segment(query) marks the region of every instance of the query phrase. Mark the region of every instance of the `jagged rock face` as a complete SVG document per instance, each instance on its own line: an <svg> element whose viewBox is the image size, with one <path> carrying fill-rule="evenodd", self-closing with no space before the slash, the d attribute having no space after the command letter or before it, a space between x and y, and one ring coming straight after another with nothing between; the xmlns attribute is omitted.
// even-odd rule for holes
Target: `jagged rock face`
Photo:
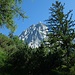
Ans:
<svg viewBox="0 0 75 75"><path fill-rule="evenodd" d="M49 28L44 24L40 22L41 23L39 23L35 25L30 26L27 30L23 31L19 37L20 39L28 43L29 47L36 48L38 48L43 40L45 37L46 39L46 35L48 31L47 29Z"/></svg>

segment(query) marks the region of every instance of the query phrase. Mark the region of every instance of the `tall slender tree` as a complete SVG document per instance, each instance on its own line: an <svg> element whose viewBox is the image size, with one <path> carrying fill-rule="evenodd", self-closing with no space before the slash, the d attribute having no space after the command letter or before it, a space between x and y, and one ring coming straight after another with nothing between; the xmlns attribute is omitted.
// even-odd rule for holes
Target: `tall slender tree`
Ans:
<svg viewBox="0 0 75 75"><path fill-rule="evenodd" d="M62 56L60 57L64 60L67 67L67 69L69 69L70 63L70 59L72 54L75 49L75 45L72 41L74 40L75 36L75 30L74 32L75 24L75 20L72 20L72 13L71 15L72 10L70 10L66 15L64 12L64 5L61 4L61 2L56 1L55 5L54 3L53 3L49 10L50 10L50 16L48 20L47 19L47 24L50 28L49 31L50 33L48 35L48 46L50 49L51 53L59 52L58 53Z"/></svg>

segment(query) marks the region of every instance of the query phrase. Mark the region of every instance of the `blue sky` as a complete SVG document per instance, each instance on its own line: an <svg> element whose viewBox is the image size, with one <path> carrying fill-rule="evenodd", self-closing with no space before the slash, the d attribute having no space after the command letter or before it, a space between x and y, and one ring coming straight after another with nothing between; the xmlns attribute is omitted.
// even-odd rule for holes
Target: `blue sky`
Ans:
<svg viewBox="0 0 75 75"><path fill-rule="evenodd" d="M41 21L41 22L45 23L44 20L48 19L49 15L49 9L52 5L52 2L53 4L56 0L23 0L22 5L21 3L22 10L26 12L26 14L29 18L24 20L19 18L17 19L15 19L15 21L18 27L15 32L14 34L19 36L21 33L23 31L33 24L36 24ZM61 4L65 3L65 10L63 11L67 12L72 9L73 10L72 14L73 12L73 19L75 19L75 0L57 0L60 1L63 3ZM2 28L1 30L0 28L0 32L1 32L6 35L10 34L9 33L9 30L5 29L7 28Z"/></svg>

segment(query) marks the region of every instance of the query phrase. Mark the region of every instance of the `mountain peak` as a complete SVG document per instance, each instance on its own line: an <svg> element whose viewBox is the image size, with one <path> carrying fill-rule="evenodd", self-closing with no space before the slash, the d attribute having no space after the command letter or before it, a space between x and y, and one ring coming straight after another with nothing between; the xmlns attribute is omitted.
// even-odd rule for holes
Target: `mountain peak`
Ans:
<svg viewBox="0 0 75 75"><path fill-rule="evenodd" d="M37 24L41 24L42 22L41 21Z"/></svg>
<svg viewBox="0 0 75 75"><path fill-rule="evenodd" d="M39 24L34 24L29 27L29 28L22 32L20 36L19 37L20 39L28 43L29 47L34 48L38 48L43 40L44 40L45 37L46 39L47 29L48 27L44 24L41 22L37 23Z"/></svg>

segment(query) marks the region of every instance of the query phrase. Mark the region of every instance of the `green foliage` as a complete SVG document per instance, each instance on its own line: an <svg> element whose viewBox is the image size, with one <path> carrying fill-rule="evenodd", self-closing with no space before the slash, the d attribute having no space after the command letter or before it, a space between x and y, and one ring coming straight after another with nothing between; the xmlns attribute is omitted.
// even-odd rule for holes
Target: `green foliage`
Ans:
<svg viewBox="0 0 75 75"><path fill-rule="evenodd" d="M28 46L28 45L21 40L19 40L18 36L14 36L12 31L9 36L9 37L6 36L2 34L0 34L0 75L26 75L24 74L29 75L75 75L75 48L75 44L73 43L72 42L75 36L74 28L73 26L75 25L73 20L72 19L72 15L70 15L71 11L70 11L66 14L65 15L63 11L64 7L61 3L61 2L56 1L56 3L51 5L54 6L50 8L51 12L50 18L47 21L49 26L51 27L50 32L48 35L48 40L45 44L41 44L41 46L39 48L33 49L29 47ZM22 0L15 0L16 3L20 2ZM13 4L14 0L12 0L10 1L9 2L10 5L10 2L13 1L11 5L10 6ZM2 2L6 0L4 0L0 2ZM45 45L46 43L47 45L47 46ZM8 3L8 0L7 1Z"/></svg>
<svg viewBox="0 0 75 75"><path fill-rule="evenodd" d="M0 27L3 27L4 25L9 29L12 31L14 31L16 27L15 23L14 22L14 18L20 16L23 18L27 18L26 17L24 14L24 12L21 12L21 7L18 5L23 1L21 0L0 0Z"/></svg>
<svg viewBox="0 0 75 75"><path fill-rule="evenodd" d="M65 68L67 72L68 70L69 72L69 68L70 68L72 64L70 63L74 52L75 46L75 45L72 41L74 40L75 36L75 31L74 30L75 26L75 22L73 19L72 21L72 16L71 12L73 11L70 11L66 14L64 14L64 5L61 4L61 2L56 1L55 5L53 2L52 7L50 7L50 16L48 20L47 21L48 24L50 28L49 30L50 32L48 35L48 46L50 49L51 54L59 53L58 54L59 57L58 58L62 60L62 62L59 68L61 70L63 68L62 65L64 65L68 68ZM60 61L59 59L58 61ZM61 69L60 68L61 66Z"/></svg>
<svg viewBox="0 0 75 75"><path fill-rule="evenodd" d="M4 53L4 51L0 46L0 68L4 66L5 66L5 62L7 59L7 55L5 51Z"/></svg>
<svg viewBox="0 0 75 75"><path fill-rule="evenodd" d="M70 70L70 75L75 75L75 65L71 67Z"/></svg>

